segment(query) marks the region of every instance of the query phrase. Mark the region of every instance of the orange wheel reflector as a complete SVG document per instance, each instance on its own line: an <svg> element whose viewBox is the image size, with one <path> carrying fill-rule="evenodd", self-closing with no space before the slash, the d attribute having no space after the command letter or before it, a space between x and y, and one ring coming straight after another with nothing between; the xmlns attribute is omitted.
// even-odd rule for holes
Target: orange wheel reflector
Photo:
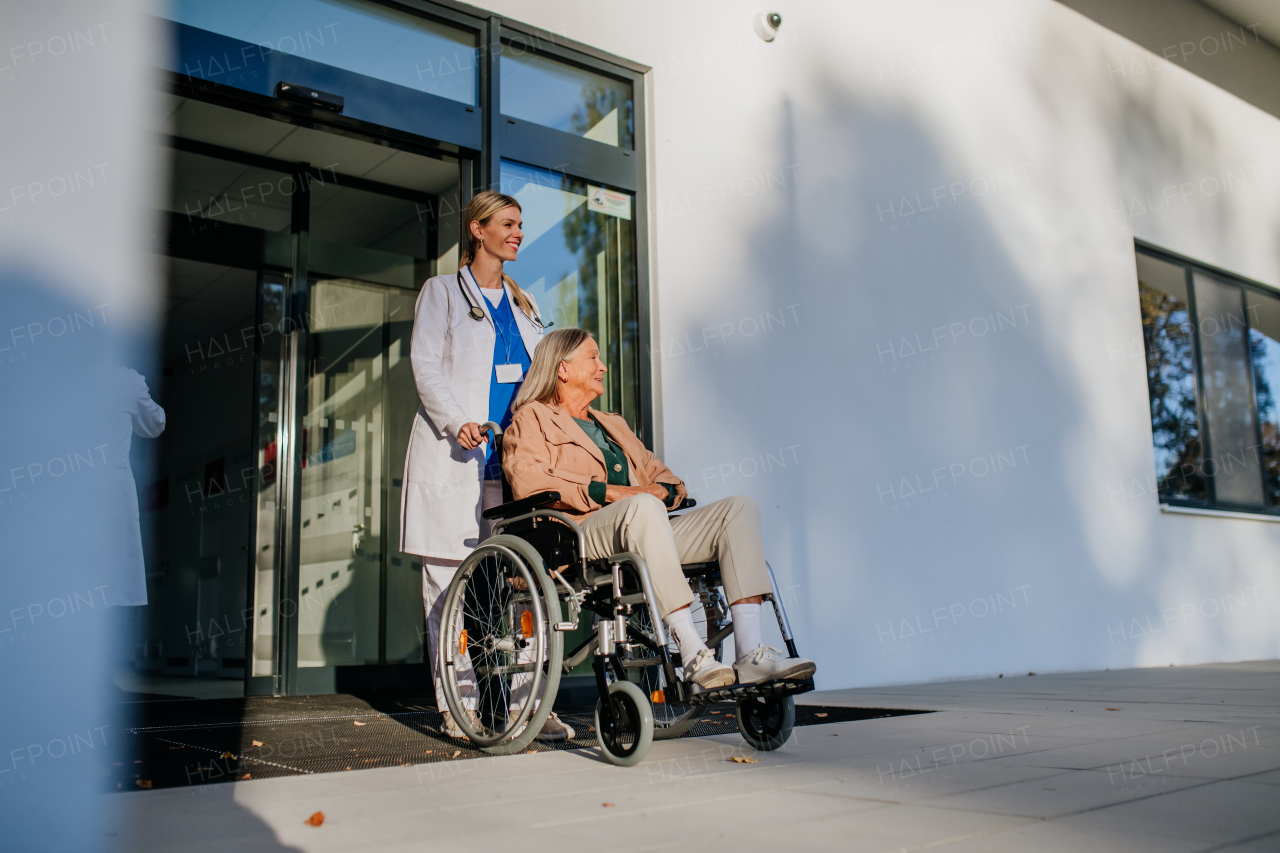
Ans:
<svg viewBox="0 0 1280 853"><path fill-rule="evenodd" d="M656 690L651 693L650 699L653 703L658 704L665 702L665 695L663 690Z"/></svg>
<svg viewBox="0 0 1280 853"><path fill-rule="evenodd" d="M527 638L532 636L533 632L533 617L531 611L526 610L521 615L521 629L523 636Z"/></svg>
<svg viewBox="0 0 1280 853"><path fill-rule="evenodd" d="M467 650L468 640L467 631L464 627L461 631L459 639L459 654L465 654Z"/></svg>

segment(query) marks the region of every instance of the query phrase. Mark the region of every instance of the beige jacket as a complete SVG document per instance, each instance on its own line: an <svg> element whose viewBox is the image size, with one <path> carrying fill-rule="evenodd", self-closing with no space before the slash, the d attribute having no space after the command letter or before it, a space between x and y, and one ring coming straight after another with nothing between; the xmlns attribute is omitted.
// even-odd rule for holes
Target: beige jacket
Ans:
<svg viewBox="0 0 1280 853"><path fill-rule="evenodd" d="M582 519L603 507L589 497L588 486L593 481L608 482L603 453L567 412L558 406L532 402L521 407L503 436L503 469L516 500L545 491L558 491L562 498L555 508ZM621 416L594 410L590 412L609 436L624 452L630 468L630 485L644 487L655 483L672 484L683 495L688 494L685 484L644 446Z"/></svg>

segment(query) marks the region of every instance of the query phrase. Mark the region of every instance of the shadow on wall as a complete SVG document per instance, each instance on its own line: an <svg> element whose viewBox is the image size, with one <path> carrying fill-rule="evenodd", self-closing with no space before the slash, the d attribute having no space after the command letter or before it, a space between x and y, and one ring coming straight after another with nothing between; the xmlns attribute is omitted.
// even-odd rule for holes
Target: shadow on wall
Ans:
<svg viewBox="0 0 1280 853"><path fill-rule="evenodd" d="M670 455L709 461L721 456L740 480L689 472L702 501L746 490L763 504L766 540L804 650L820 658L820 686L842 686L966 676L994 667L1048 670L1125 665L1134 655L1108 644L1107 619L1152 610L1171 556L1156 542L1154 504L1121 514L1108 507L1107 476L1149 475L1152 463L1144 372L1116 375L1107 369L1106 332L1119 330L1140 338L1130 222L1109 219L1108 208L1126 187L1152 185L1222 155L1212 120L1178 93L1109 90L1105 55L1045 27L1020 74L1022 110L995 106L976 93L974 110L996 111L1031 157L974 168L909 107L884 106L843 87L833 69L815 70L807 112L785 103L778 112L777 162L798 164L799 182L762 200L756 227L744 240L753 277L736 286L734 316L701 316L688 322L705 328L793 305L794 326L720 341L715 360L695 364L665 352L663 370ZM794 469L747 481L782 446L793 447ZM713 447L681 443L708 422L729 425ZM1230 241L1233 208L1221 198L1210 202L1222 243Z"/></svg>
<svg viewBox="0 0 1280 853"><path fill-rule="evenodd" d="M1161 517L1154 489L1155 472L1132 239L1134 235L1225 266L1259 262L1259 239L1276 232L1276 207L1269 205L1270 228L1256 222L1270 189L1265 184L1267 165L1251 129L1272 132L1273 121L1240 107L1175 64L1165 65L1139 48L1111 37L1104 43L1045 28L1026 76L1048 130L1050 163L1081 159L1095 171L1083 194L1070 170L1053 170L1045 177L1064 210L1086 210L1091 215L1064 217L1055 236L1067 259L1086 258L1072 274L1071 288L1088 298L1059 301L1055 314L1067 321L1068 340L1098 353L1102 327L1127 347L1119 373L1110 348L1102 366L1079 357L1067 375L1090 407L1077 414L1076 443L1106 442L1097 452L1117 466L1084 484L1071 467L1064 468L1064 482L1078 481L1075 500L1086 526L1078 533L1091 550L1090 574L1100 593L1079 630L1085 665L1136 666L1218 661L1271 655L1280 639L1280 629L1270 626L1271 646L1256 643L1261 625L1247 626L1250 617L1168 622L1167 611L1231 594L1243 598L1245 589L1261 580L1258 557L1280 545L1279 530L1268 524L1201 523L1185 517ZM1280 267L1280 246L1268 239L1264 269ZM1068 78L1080 79L1072 101L1053 96ZM1094 128L1081 150L1071 144L1075 128ZM1162 628L1145 639L1134 630L1136 620ZM1115 257L1115 265L1089 268L1091 260Z"/></svg>

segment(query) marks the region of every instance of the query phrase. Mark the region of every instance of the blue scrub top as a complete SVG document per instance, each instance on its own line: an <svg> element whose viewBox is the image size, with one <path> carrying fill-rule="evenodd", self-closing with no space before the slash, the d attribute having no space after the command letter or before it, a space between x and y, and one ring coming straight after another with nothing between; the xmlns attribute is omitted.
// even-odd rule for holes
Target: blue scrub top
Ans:
<svg viewBox="0 0 1280 853"><path fill-rule="evenodd" d="M496 307L491 306L491 314L495 323L496 334L493 364L516 363L521 365L523 376L532 362L523 341L505 287L500 302ZM505 432L512 419L511 402L523 383L497 383L495 371L490 371L489 420L497 422ZM493 442L489 441L486 457L485 480L497 480L501 478L501 467L493 461Z"/></svg>

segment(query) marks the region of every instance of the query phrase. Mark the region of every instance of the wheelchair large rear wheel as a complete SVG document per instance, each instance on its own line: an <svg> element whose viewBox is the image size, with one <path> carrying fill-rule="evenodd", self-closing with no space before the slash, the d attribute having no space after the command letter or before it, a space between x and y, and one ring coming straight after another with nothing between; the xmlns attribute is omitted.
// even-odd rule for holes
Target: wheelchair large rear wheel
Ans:
<svg viewBox="0 0 1280 853"><path fill-rule="evenodd" d="M489 754L508 754L524 750L541 729L551 711L560 680L563 654L563 635L550 627L561 619L558 595L535 548L515 536L499 535L486 540L462 562L445 596L436 663L442 675L442 688L455 723L472 742ZM473 706L475 718L464 711Z"/></svg>
<svg viewBox="0 0 1280 853"><path fill-rule="evenodd" d="M675 700L675 692L670 689L657 650L657 642L648 607L635 605L628 619L628 627L642 636L648 642L636 645L628 656L624 656L623 663L629 681L637 685L651 701L654 724L654 740L662 740L678 738L687 732L700 720L707 706L681 704ZM692 605L694 626L705 638L708 634L705 612L698 601ZM668 653L674 657L679 650L668 630L666 635ZM718 645L712 650L717 660L723 660L723 645ZM683 678L683 667L675 667L676 678Z"/></svg>
<svg viewBox="0 0 1280 853"><path fill-rule="evenodd" d="M788 696L750 697L740 699L737 704L736 714L739 730L745 740L754 748L761 751L773 751L784 745L791 735L795 721L794 698Z"/></svg>
<svg viewBox="0 0 1280 853"><path fill-rule="evenodd" d="M619 681L609 685L608 701L612 704L614 723L611 727L602 719L604 698L598 700L594 720L600 746L607 760L616 765L629 767L639 763L647 753L654 736L654 723L649 701L637 686L629 681Z"/></svg>

